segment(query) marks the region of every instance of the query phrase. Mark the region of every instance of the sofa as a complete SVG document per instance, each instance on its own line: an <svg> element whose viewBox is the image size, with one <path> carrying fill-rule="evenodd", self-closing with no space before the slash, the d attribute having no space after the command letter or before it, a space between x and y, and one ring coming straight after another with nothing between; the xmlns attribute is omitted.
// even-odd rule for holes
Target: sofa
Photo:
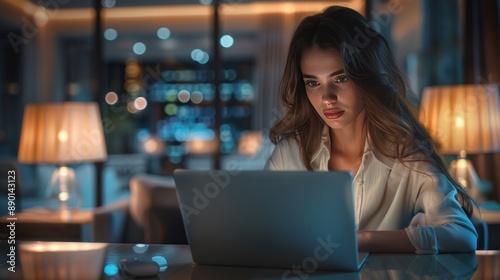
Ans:
<svg viewBox="0 0 500 280"><path fill-rule="evenodd" d="M182 219L176 192L174 180L172 176L164 176L145 174L139 174L132 177L129 184L130 188L130 198L113 203L113 204L96 209L94 216L93 239L98 242L139 243L156 244L187 244L187 240Z"/></svg>

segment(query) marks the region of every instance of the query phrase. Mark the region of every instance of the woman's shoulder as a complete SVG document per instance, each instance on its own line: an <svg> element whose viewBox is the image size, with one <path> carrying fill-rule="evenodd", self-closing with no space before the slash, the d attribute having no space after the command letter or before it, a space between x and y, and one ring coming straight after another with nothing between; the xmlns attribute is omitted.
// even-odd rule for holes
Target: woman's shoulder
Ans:
<svg viewBox="0 0 500 280"><path fill-rule="evenodd" d="M424 173L428 177L438 175L438 173L441 173L436 166L429 157L422 153L418 152L406 156L400 160L397 156L396 148L394 146L390 146L385 150L385 154L381 151L374 148L370 145L364 150L372 151L375 157L378 161L382 163L386 166L391 169L404 170L408 170L409 172L423 175Z"/></svg>
<svg viewBox="0 0 500 280"><path fill-rule="evenodd" d="M277 142L276 147L278 147L288 149L300 149L300 146L298 142L299 141L294 138L288 137L283 137Z"/></svg>
<svg viewBox="0 0 500 280"><path fill-rule="evenodd" d="M424 185L436 187L436 186L449 183L448 179L442 171L434 164L429 160L418 156L416 157L409 158L404 162L398 162L397 164L402 166L401 168L407 169L411 181L418 185Z"/></svg>
<svg viewBox="0 0 500 280"><path fill-rule="evenodd" d="M300 147L299 143L295 139L287 137L288 138L283 138L279 140L275 147L274 154L278 154L282 157L294 157L300 154Z"/></svg>
<svg viewBox="0 0 500 280"><path fill-rule="evenodd" d="M440 170L437 163L433 163L432 156L419 151L406 156L402 159L398 159L395 146L389 146L390 149L386 149L385 154L373 147L372 151L376 159L387 168L391 170L389 180L393 180L394 182L404 180L416 188L421 188L421 187L434 189L437 188L444 188L448 189L452 184L446 175L444 171Z"/></svg>
<svg viewBox="0 0 500 280"><path fill-rule="evenodd" d="M305 168L304 167L301 161L300 151L300 147L296 140L292 138L282 138L276 143L275 148L273 152L266 165L266 169L279 170L293 170L297 169L301 170Z"/></svg>

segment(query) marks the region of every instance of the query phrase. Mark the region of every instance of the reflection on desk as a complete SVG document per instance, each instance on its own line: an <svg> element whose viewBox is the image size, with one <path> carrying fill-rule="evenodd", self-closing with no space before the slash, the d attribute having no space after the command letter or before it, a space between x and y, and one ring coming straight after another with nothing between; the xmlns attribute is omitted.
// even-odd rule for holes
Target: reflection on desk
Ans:
<svg viewBox="0 0 500 280"><path fill-rule="evenodd" d="M325 271L298 271L291 269L277 269L212 266L194 265L188 245L107 244L106 256L102 269L102 279L134 279L133 277L125 274L118 268L123 260L153 261L157 262L160 268L160 273L149 279L164 279L189 280L212 279L222 280L227 279L308 279L316 280L321 279L500 279L500 251L477 251L476 253L460 254L423 255L405 254L370 254L363 268L357 273L352 273ZM22 264L17 263L16 274L11 273L5 268L0 271L0 279L23 279L21 272ZM4 240L0 240L0 251L6 252L10 245Z"/></svg>
<svg viewBox="0 0 500 280"><path fill-rule="evenodd" d="M376 254L371 255L366 267L360 273L362 279L418 279L422 278L429 279L471 279L477 270L478 266L477 257L473 252L468 254L450 254L428 255Z"/></svg>
<svg viewBox="0 0 500 280"><path fill-rule="evenodd" d="M253 268L193 265L188 245L110 245L106 259L105 272L107 266L108 272L106 276L110 278L116 275L110 272L117 271L116 267L121 259L155 260L159 262L162 272L158 275L158 279L188 279L192 280L211 279L308 279L314 280L321 279L500 279L500 251L477 251L476 253L460 254L423 255L405 254L371 254L361 271L357 273L336 272L328 271L315 271L311 273L282 269Z"/></svg>
<svg viewBox="0 0 500 280"><path fill-rule="evenodd" d="M297 272L293 274L285 273L286 270L270 269L246 268L223 267L195 265L193 269L192 280L207 279L285 279L311 279L315 280L324 279L433 279L471 279L477 269L477 256L473 253L468 254L417 255L401 254L371 254L368 259L364 267L357 273L317 271L311 273Z"/></svg>

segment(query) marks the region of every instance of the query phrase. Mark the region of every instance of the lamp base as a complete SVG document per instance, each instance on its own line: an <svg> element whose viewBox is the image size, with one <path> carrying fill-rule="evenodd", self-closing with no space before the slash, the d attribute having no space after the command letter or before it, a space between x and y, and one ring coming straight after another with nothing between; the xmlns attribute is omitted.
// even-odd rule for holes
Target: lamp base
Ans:
<svg viewBox="0 0 500 280"><path fill-rule="evenodd" d="M458 159L454 160L450 163L450 173L458 182L462 184L471 197L476 201L485 201L486 199L482 191L482 184L470 160L463 158Z"/></svg>
<svg viewBox="0 0 500 280"><path fill-rule="evenodd" d="M46 192L47 204L48 208L59 209L65 212L72 208L78 208L80 205L81 197L78 185L75 178L75 174L73 169L69 167L65 166L61 166L54 171L52 175Z"/></svg>

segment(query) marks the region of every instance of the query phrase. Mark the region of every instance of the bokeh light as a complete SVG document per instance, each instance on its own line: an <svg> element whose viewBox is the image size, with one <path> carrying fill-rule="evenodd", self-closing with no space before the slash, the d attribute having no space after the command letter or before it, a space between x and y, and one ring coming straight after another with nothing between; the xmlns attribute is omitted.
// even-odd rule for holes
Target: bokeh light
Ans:
<svg viewBox="0 0 500 280"><path fill-rule="evenodd" d="M163 140L162 140L156 136L151 136L142 142L142 149L148 154L153 156L154 155L158 155L162 154L165 148L165 144Z"/></svg>
<svg viewBox="0 0 500 280"><path fill-rule="evenodd" d="M202 53L202 57L197 61L201 64L205 64L209 61L209 57L208 53L204 52Z"/></svg>
<svg viewBox="0 0 500 280"><path fill-rule="evenodd" d="M138 97L138 98L134 100L134 105L136 109L141 110L145 109L147 106L147 100L143 97Z"/></svg>
<svg viewBox="0 0 500 280"><path fill-rule="evenodd" d="M135 253L141 254L147 251L149 246L150 245L144 244L137 244L132 247L132 248Z"/></svg>
<svg viewBox="0 0 500 280"><path fill-rule="evenodd" d="M195 49L191 51L191 58L195 61L201 64L206 64L209 60L209 54L199 49Z"/></svg>
<svg viewBox="0 0 500 280"><path fill-rule="evenodd" d="M127 110L131 113L135 113L137 112L137 108L135 106L133 101L132 101L128 103L127 106Z"/></svg>
<svg viewBox="0 0 500 280"><path fill-rule="evenodd" d="M195 49L191 51L191 58L195 61L197 61L197 58L200 53L201 53L203 52L199 49Z"/></svg>
<svg viewBox="0 0 500 280"><path fill-rule="evenodd" d="M202 102L203 100L203 95L202 93L198 91L194 91L191 95L191 101L196 104L198 104Z"/></svg>
<svg viewBox="0 0 500 280"><path fill-rule="evenodd" d="M178 93L175 89L172 89L168 90L165 94L165 100L169 102L173 102L177 100L177 97Z"/></svg>
<svg viewBox="0 0 500 280"><path fill-rule="evenodd" d="M171 34L171 32L168 28L164 27L157 29L157 34L158 38L164 40L169 38Z"/></svg>
<svg viewBox="0 0 500 280"><path fill-rule="evenodd" d="M186 90L181 90L180 92L179 90L178 96L178 100L183 103L187 103L190 99L190 93Z"/></svg>
<svg viewBox="0 0 500 280"><path fill-rule="evenodd" d="M112 105L116 104L118 100L118 95L114 92L108 92L105 97L105 100L107 104Z"/></svg>
<svg viewBox="0 0 500 280"><path fill-rule="evenodd" d="M104 31L104 38L109 41L112 41L116 39L118 35L118 33L115 29L111 28L109 28Z"/></svg>
<svg viewBox="0 0 500 280"><path fill-rule="evenodd" d="M228 35L225 35L221 37L220 42L221 46L225 48L229 48L234 45L234 40L232 36Z"/></svg>
<svg viewBox="0 0 500 280"><path fill-rule="evenodd" d="M261 144L263 137L261 132L259 131L247 131L242 133L238 142L238 145L237 149L239 154L249 156L255 156L258 152L260 149Z"/></svg>
<svg viewBox="0 0 500 280"><path fill-rule="evenodd" d="M171 103L166 105L164 110L167 115L172 116L177 114L177 106L178 105L174 104Z"/></svg>
<svg viewBox="0 0 500 280"><path fill-rule="evenodd" d="M115 7L116 3L116 0L102 0L101 2L103 7L107 8L111 8Z"/></svg>
<svg viewBox="0 0 500 280"><path fill-rule="evenodd" d="M133 45L133 52L138 55L142 55L143 54L146 52L146 46L145 44L141 42L138 42Z"/></svg>

